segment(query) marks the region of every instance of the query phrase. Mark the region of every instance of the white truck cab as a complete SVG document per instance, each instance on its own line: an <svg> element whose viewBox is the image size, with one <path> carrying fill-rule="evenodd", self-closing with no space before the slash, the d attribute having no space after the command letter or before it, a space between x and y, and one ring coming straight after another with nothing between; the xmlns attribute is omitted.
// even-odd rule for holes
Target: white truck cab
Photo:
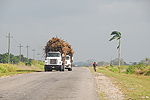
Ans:
<svg viewBox="0 0 150 100"><path fill-rule="evenodd" d="M44 66L45 71L52 71L52 69L54 69L58 71L58 70L63 71L64 71L64 67L62 61L62 57L60 53L61 52L48 52L46 57L45 60L45 68Z"/></svg>

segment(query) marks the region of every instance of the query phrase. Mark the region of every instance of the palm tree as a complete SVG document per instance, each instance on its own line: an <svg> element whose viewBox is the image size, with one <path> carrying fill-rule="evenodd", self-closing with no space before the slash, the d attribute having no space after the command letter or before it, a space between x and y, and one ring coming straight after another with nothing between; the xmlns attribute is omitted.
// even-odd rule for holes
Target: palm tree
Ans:
<svg viewBox="0 0 150 100"><path fill-rule="evenodd" d="M145 58L145 60L148 66L149 58Z"/></svg>
<svg viewBox="0 0 150 100"><path fill-rule="evenodd" d="M114 36L108 41L111 41L115 39L119 40L119 44L117 48L118 50L119 48L119 69L120 67L120 45L121 33L118 31L114 31L110 34Z"/></svg>

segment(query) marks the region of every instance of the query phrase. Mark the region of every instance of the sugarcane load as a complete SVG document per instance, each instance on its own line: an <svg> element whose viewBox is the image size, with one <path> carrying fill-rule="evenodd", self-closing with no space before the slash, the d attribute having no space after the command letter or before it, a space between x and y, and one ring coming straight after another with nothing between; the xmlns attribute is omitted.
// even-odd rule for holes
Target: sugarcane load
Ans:
<svg viewBox="0 0 150 100"><path fill-rule="evenodd" d="M63 40L59 39L61 38L55 37L57 38L53 37L52 36L52 40L51 38L47 43L45 47L45 56L46 54L45 61L45 68L44 66L45 71L52 71L54 68L57 72L58 70L60 71L64 71L64 69L68 69L68 71L72 71L72 67L73 57L74 52L72 48L71 49L71 45Z"/></svg>

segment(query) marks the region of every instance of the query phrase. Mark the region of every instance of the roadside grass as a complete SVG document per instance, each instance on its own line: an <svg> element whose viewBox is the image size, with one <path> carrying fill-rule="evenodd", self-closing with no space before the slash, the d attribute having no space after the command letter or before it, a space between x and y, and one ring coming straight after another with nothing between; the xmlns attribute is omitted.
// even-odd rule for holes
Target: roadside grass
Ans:
<svg viewBox="0 0 150 100"><path fill-rule="evenodd" d="M150 76L138 75L133 74L129 74L119 73L113 72L109 70L104 66L105 67L97 67L97 71L98 73L102 73L111 79L114 84L118 86L125 95L125 99L130 100L128 99L133 100L144 100L142 99L146 100L150 99ZM90 68L91 71L94 75L94 72L93 67L87 67ZM127 70L127 66L125 66L126 68Z"/></svg>
<svg viewBox="0 0 150 100"><path fill-rule="evenodd" d="M25 66L25 64L24 63L20 63L16 65L10 64L6 64L0 63L0 77L3 76L7 76L16 75L20 74L27 73L37 72L44 71L44 66L37 63L34 67L34 65L32 66Z"/></svg>
<svg viewBox="0 0 150 100"><path fill-rule="evenodd" d="M121 67L117 66L106 66L107 69L113 72L118 73L132 74L139 75L145 75L150 76L150 66L146 65L142 64L144 63L140 63L136 65L128 65L130 66L124 65L119 66Z"/></svg>
<svg viewBox="0 0 150 100"><path fill-rule="evenodd" d="M18 68L16 66L9 64L0 64L0 73L4 73L13 72L17 70Z"/></svg>
<svg viewBox="0 0 150 100"><path fill-rule="evenodd" d="M5 73L0 73L0 77L3 76L11 76L20 74L27 73L38 72L34 70L18 70L20 71L16 70L18 71Z"/></svg>
<svg viewBox="0 0 150 100"><path fill-rule="evenodd" d="M43 71L44 71L44 67L45 63L43 62L34 60L32 63L34 66L39 68Z"/></svg>
<svg viewBox="0 0 150 100"><path fill-rule="evenodd" d="M101 92L98 91L98 95L100 100L109 100L105 98L107 97L106 96L105 93Z"/></svg>

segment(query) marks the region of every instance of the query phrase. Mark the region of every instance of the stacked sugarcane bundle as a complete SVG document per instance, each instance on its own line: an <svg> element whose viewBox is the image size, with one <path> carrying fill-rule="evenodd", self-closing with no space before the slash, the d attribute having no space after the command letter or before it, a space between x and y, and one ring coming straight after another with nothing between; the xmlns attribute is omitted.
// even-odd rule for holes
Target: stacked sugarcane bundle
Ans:
<svg viewBox="0 0 150 100"><path fill-rule="evenodd" d="M71 57L71 61L72 63L72 58L74 53L73 49L71 47L71 45L70 45L66 42L65 41L60 39L61 38L55 37L57 38L53 37L51 37L53 38L48 41L46 46L45 47L45 52L47 57L47 53L51 51L52 52L57 52L58 51L62 54L60 55L64 54L64 56L69 55Z"/></svg>

